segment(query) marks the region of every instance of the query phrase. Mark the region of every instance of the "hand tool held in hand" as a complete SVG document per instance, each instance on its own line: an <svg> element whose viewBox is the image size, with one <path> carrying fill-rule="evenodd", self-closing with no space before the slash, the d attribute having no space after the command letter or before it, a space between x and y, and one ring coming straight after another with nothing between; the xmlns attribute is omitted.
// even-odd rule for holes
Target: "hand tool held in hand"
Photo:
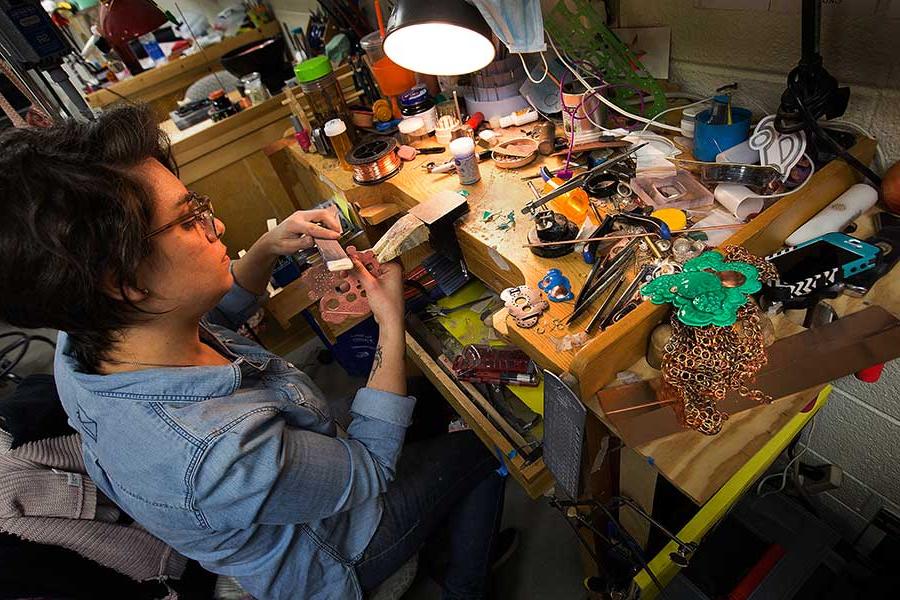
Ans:
<svg viewBox="0 0 900 600"><path fill-rule="evenodd" d="M315 243L326 266L329 271L343 271L353 269L353 263L337 240L314 238ZM337 207L334 205L330 208L337 219Z"/></svg>

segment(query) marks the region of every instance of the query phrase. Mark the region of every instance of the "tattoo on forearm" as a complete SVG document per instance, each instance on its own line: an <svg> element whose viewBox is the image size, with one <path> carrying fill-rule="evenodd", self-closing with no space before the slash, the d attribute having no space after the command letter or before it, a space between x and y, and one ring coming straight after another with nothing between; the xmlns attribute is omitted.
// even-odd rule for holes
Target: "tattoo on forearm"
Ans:
<svg viewBox="0 0 900 600"><path fill-rule="evenodd" d="M376 373L382 365L383 361L382 350L382 346L378 345L375 351L373 362L369 378L369 382L374 377Z"/></svg>

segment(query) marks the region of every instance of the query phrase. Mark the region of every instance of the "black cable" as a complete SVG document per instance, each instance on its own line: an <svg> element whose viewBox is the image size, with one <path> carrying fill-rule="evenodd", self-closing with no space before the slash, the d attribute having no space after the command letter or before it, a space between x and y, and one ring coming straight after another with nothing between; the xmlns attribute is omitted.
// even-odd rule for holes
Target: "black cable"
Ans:
<svg viewBox="0 0 900 600"><path fill-rule="evenodd" d="M845 149L828 134L819 124L816 116L809 109L802 100L797 90L792 87L791 90L797 103L801 110L806 126L812 130L818 137L822 139L831 147L834 152L873 183L876 187L880 188L882 183L881 178L865 165Z"/></svg>
<svg viewBox="0 0 900 600"><path fill-rule="evenodd" d="M16 336L18 338L0 351L0 380L7 378L11 375L14 368L21 362L28 350L32 341L39 341L44 342L50 345L55 349L56 345L53 341L46 337L41 335L30 335L22 331L14 331L0 334L0 339ZM22 348L14 359L9 360L9 364L4 365L8 359L8 355L14 352L18 348Z"/></svg>

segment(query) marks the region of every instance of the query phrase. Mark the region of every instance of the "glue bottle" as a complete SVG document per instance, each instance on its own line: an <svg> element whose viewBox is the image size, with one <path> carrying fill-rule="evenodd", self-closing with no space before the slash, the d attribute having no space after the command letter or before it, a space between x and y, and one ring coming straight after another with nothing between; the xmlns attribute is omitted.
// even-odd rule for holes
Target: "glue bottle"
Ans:
<svg viewBox="0 0 900 600"><path fill-rule="evenodd" d="M329 139L340 162L342 168L346 171L353 171L346 159L346 154L351 150L351 144L345 123L340 119L332 119L325 123L324 128L324 133Z"/></svg>
<svg viewBox="0 0 900 600"><path fill-rule="evenodd" d="M454 163L462 185L470 185L478 182L481 178L478 164L478 160L475 154L475 143L470 137L461 137L452 140L449 145L449 148L454 157Z"/></svg>

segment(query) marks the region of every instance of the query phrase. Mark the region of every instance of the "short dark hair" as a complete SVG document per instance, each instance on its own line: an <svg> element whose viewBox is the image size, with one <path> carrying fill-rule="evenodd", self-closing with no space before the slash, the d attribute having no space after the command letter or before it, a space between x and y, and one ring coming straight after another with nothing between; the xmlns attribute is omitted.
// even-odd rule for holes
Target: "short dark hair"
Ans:
<svg viewBox="0 0 900 600"><path fill-rule="evenodd" d="M131 168L153 157L177 174L168 142L147 106L129 106L107 110L91 123L68 121L46 128L11 129L0 134L0 296L0 318L12 325L27 328L49 327L68 332L77 358L85 370L94 372L115 343L117 332L136 321L143 312L126 298L125 286L137 288L136 274L139 263L151 253L150 241L144 238L150 229L154 205L149 192ZM118 286L124 300L110 296L108 285Z"/></svg>

